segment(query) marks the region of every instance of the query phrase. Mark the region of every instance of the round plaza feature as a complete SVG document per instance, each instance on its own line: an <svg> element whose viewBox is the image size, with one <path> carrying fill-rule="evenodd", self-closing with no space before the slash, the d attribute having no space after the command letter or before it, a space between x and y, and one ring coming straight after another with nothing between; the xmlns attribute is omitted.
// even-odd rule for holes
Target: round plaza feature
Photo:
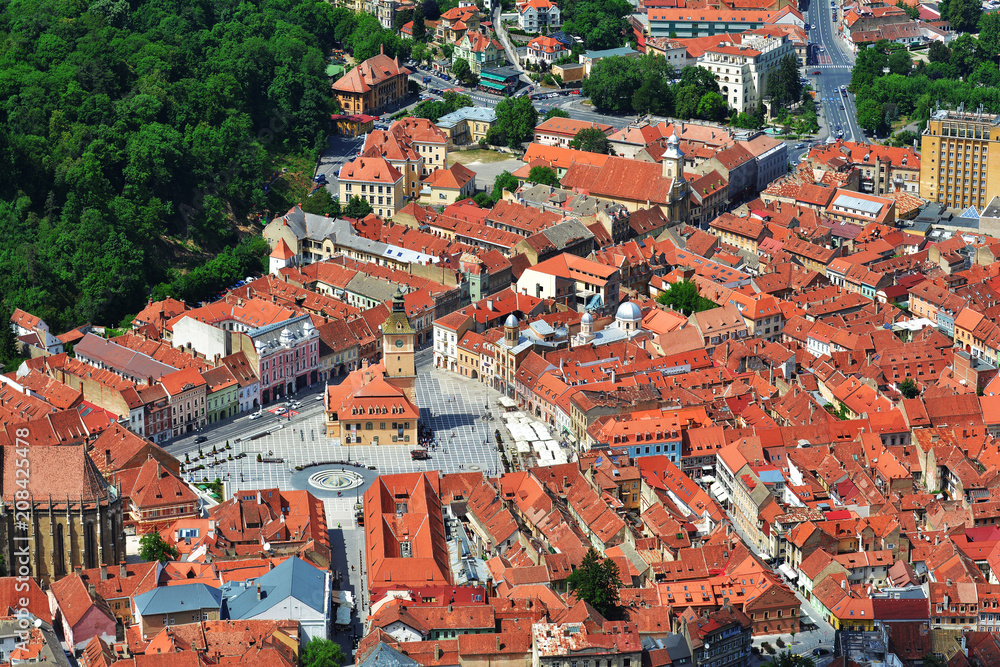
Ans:
<svg viewBox="0 0 1000 667"><path fill-rule="evenodd" d="M311 474L308 479L308 484L316 488L327 491L345 491L354 489L365 484L365 478L360 474L352 470L340 469L328 469Z"/></svg>

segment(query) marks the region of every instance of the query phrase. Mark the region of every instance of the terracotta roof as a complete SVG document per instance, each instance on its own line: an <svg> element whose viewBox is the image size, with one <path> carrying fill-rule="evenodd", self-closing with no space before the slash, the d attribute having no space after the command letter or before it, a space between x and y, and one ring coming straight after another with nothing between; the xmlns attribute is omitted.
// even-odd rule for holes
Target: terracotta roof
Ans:
<svg viewBox="0 0 1000 667"><path fill-rule="evenodd" d="M361 93L368 92L372 86L376 85L395 76L406 76L411 72L404 67L400 67L398 59L392 59L382 53L362 62L332 85L333 91L351 93Z"/></svg>

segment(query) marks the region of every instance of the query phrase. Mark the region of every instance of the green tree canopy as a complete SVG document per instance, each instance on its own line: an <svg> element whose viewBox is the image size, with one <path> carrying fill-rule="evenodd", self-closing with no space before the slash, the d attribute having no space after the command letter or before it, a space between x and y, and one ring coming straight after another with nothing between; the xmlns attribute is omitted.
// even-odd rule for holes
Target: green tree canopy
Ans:
<svg viewBox="0 0 1000 667"><path fill-rule="evenodd" d="M514 98L506 98L498 103L495 109L497 119L494 128L503 143L513 149L520 148L522 142L531 140L534 134L534 129L538 122L538 113L528 95Z"/></svg>
<svg viewBox="0 0 1000 667"><path fill-rule="evenodd" d="M621 581L617 564L609 558L603 558L591 547L579 567L570 574L567 580L568 589L575 593L578 599L586 601L606 618L613 620L619 615L619 592Z"/></svg>
<svg viewBox="0 0 1000 667"><path fill-rule="evenodd" d="M555 187L559 187L560 183L556 173L552 168L544 166L536 166L532 167L526 180L533 183Z"/></svg>
<svg viewBox="0 0 1000 667"><path fill-rule="evenodd" d="M669 81L675 77L675 71L662 56L650 54L641 58L618 56L602 59L595 64L590 75L583 83L583 93L589 97L594 105L601 110L619 114L630 114L638 111L642 112L665 113L669 111L672 97Z"/></svg>
<svg viewBox="0 0 1000 667"><path fill-rule="evenodd" d="M340 667L347 661L347 657L338 643L331 640L315 637L306 644L302 652L301 661L303 667Z"/></svg>
<svg viewBox="0 0 1000 667"><path fill-rule="evenodd" d="M724 99L720 93L714 92L710 92L703 95L698 105L696 112L699 118L715 121L721 121L726 115L728 107Z"/></svg>
<svg viewBox="0 0 1000 667"><path fill-rule="evenodd" d="M681 281L672 284L669 288L658 295L657 302L667 306L685 315L712 309L718 307L715 303L699 295L696 284L689 281Z"/></svg>
<svg viewBox="0 0 1000 667"><path fill-rule="evenodd" d="M611 145L606 134L596 127L581 129L570 143L571 148L588 152L604 154L610 153Z"/></svg>
<svg viewBox="0 0 1000 667"><path fill-rule="evenodd" d="M544 116L544 120L548 120L552 118L569 118L570 116L568 112L558 107L554 107L548 110Z"/></svg>
<svg viewBox="0 0 1000 667"><path fill-rule="evenodd" d="M78 2L28 0L6 5L0 15L0 33L4 34L0 104L0 235L5 241L0 257L0 293L9 304L35 313L58 332L87 321L111 325L142 306L154 285L173 281L173 270L191 271L239 240L267 211L283 213L300 195L291 192L279 169L292 157L309 165L323 140L331 102L326 53L339 42L350 48L363 42L353 31L363 24L383 35L392 33L320 0L262 0L250 4L226 0L192 0L181 3L152 0Z"/></svg>
<svg viewBox="0 0 1000 667"><path fill-rule="evenodd" d="M148 562L157 561L164 563L170 560L174 560L179 556L176 548L166 542L162 536L157 532L153 531L145 534L140 538L139 549L139 557Z"/></svg>
<svg viewBox="0 0 1000 667"><path fill-rule="evenodd" d="M963 33L974 33L978 31L979 22L982 16L982 4L977 0L949 0L947 8L947 17L955 31ZM992 55L996 58L996 53Z"/></svg>
<svg viewBox="0 0 1000 667"><path fill-rule="evenodd" d="M371 214L373 210L372 205L366 200L356 195L351 197L347 205L342 208L342 216L357 219L362 219Z"/></svg>
<svg viewBox="0 0 1000 667"><path fill-rule="evenodd" d="M426 28L423 9L422 7L418 7L414 10L413 21L412 36L415 41L423 41L426 37Z"/></svg>
<svg viewBox="0 0 1000 667"><path fill-rule="evenodd" d="M477 78L466 59L458 58L452 63L452 74L463 83L470 86L475 85Z"/></svg>
<svg viewBox="0 0 1000 667"><path fill-rule="evenodd" d="M900 383L899 388L900 392L904 398L909 399L915 398L920 395L920 390L912 378L906 378Z"/></svg>
<svg viewBox="0 0 1000 667"><path fill-rule="evenodd" d="M492 201L495 203L501 199L505 189L511 192L516 191L520 186L520 181L508 171L505 170L495 178L493 189L491 193Z"/></svg>

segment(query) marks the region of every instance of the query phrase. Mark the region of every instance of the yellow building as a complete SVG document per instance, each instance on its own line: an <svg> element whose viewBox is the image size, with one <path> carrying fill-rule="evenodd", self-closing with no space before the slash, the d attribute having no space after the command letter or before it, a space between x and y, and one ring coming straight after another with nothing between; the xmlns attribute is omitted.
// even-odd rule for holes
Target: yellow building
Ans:
<svg viewBox="0 0 1000 667"><path fill-rule="evenodd" d="M379 365L365 366L349 374L341 384L327 387L325 403L327 437L340 438L342 444L373 445L416 445L419 410L415 403L415 383L416 375L414 354L415 332L406 315L403 293L397 291L393 297L391 313L383 325L383 358Z"/></svg>
<svg viewBox="0 0 1000 667"><path fill-rule="evenodd" d="M436 127L429 120L409 117L395 122L388 130L375 131L368 134L364 145L363 154L379 155L385 159L403 175L403 190L404 196L415 199L419 196L420 181L434 171L445 166L447 161L449 138L447 133Z"/></svg>
<svg viewBox="0 0 1000 667"><path fill-rule="evenodd" d="M954 111L938 111L930 118L921 138L920 197L953 208L963 209L973 205L981 209L1000 192L1000 116Z"/></svg>
<svg viewBox="0 0 1000 667"><path fill-rule="evenodd" d="M340 200L345 206L353 196L357 196L368 201L374 213L381 217L390 217L404 205L405 192L403 174L391 164L375 150L364 151L362 156L343 166L339 174Z"/></svg>
<svg viewBox="0 0 1000 667"><path fill-rule="evenodd" d="M449 205L464 197L471 197L475 192L475 173L463 165L456 163L446 169L439 169L433 172L424 179L422 188L420 193L421 203L433 205Z"/></svg>
<svg viewBox="0 0 1000 667"><path fill-rule="evenodd" d="M411 71L399 65L398 58L393 59L381 53L362 62L338 80L332 84L333 93L342 110L347 114L377 114L386 107L406 97L408 93L408 77Z"/></svg>
<svg viewBox="0 0 1000 667"><path fill-rule="evenodd" d="M465 107L441 117L436 124L437 128L445 132L451 145L453 146L477 143L485 138L496 122L495 109L484 107Z"/></svg>

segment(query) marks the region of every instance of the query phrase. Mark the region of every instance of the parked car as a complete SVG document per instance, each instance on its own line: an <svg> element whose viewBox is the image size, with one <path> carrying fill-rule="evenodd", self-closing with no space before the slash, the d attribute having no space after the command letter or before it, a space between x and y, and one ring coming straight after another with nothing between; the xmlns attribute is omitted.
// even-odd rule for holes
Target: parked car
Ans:
<svg viewBox="0 0 1000 667"><path fill-rule="evenodd" d="M412 450L411 455L412 460L426 460L430 459L430 455L427 451L422 449Z"/></svg>
<svg viewBox="0 0 1000 667"><path fill-rule="evenodd" d="M262 417L263 415L261 411L259 411L251 414L249 417L250 420L255 420Z"/></svg>

